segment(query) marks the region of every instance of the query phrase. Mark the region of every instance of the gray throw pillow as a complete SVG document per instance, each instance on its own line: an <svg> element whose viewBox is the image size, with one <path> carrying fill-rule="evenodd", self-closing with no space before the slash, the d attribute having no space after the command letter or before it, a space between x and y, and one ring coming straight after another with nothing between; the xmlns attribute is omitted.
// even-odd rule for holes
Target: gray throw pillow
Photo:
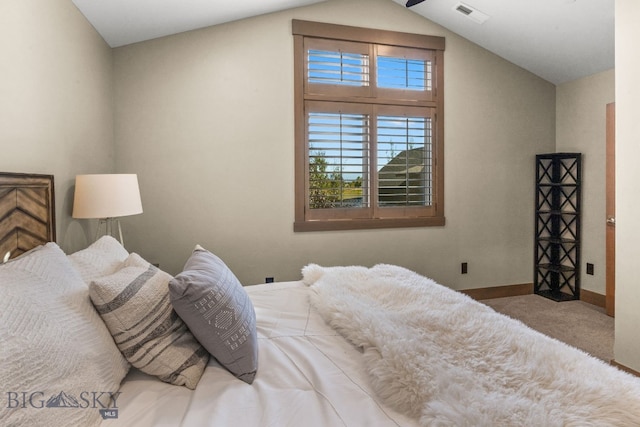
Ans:
<svg viewBox="0 0 640 427"><path fill-rule="evenodd" d="M218 257L197 245L184 267L184 270L173 278L169 283L171 302L175 310L184 321L196 338L218 362L238 378L249 384L253 382L257 371L258 359L258 346L255 311L248 295L234 274Z"/></svg>

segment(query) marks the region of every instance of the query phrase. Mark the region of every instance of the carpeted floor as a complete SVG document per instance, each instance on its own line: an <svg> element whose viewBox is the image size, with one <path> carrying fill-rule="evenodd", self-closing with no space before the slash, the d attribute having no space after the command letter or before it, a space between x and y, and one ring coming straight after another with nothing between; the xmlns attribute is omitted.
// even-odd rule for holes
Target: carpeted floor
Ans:
<svg viewBox="0 0 640 427"><path fill-rule="evenodd" d="M613 358L614 330L614 318L607 316L602 308L580 301L556 302L538 295L532 294L521 296L490 299L481 301L499 312L519 320L536 330L580 349L609 363Z"/></svg>

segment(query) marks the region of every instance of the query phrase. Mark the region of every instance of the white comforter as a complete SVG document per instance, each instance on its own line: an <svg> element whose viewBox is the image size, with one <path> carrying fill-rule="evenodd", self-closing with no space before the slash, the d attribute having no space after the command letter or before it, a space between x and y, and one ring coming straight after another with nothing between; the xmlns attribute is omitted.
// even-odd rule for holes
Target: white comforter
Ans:
<svg viewBox="0 0 640 427"><path fill-rule="evenodd" d="M106 427L125 426L129 427L164 426L266 427L401 426L416 426L415 421L389 408L373 392L361 361L362 353L327 325L308 303L308 288L299 281L246 287L256 310L259 341L259 370L254 382L251 386L239 380L211 360L195 391L163 383L138 371L131 372L121 387L121 394L118 399L118 419L106 419L102 424Z"/></svg>

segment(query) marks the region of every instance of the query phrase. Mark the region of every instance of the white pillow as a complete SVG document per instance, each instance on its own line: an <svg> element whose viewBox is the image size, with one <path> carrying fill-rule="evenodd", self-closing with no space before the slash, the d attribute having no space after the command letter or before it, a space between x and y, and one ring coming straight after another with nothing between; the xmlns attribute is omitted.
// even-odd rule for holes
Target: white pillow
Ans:
<svg viewBox="0 0 640 427"><path fill-rule="evenodd" d="M176 385L182 385L194 390L209 359L209 353L198 343L182 320L172 308L169 297L168 283L173 277L152 265L133 252L124 262L122 269L111 275L96 279L89 285L90 296L98 312L109 329L121 352L130 363L147 374L156 376L163 381Z"/></svg>
<svg viewBox="0 0 640 427"><path fill-rule="evenodd" d="M90 302L87 287L62 250L54 243L48 244L0 266L0 380L2 395L0 407L0 419L3 425L96 425L101 419L100 409L105 409L91 398L93 392L105 393L99 403L109 406L108 394L117 392L129 366L118 350L107 329Z"/></svg>
<svg viewBox="0 0 640 427"><path fill-rule="evenodd" d="M85 249L76 252L68 256L71 263L81 275L84 281L88 286L93 279L111 274L117 271L129 254L126 250L116 239L109 235L105 235Z"/></svg>

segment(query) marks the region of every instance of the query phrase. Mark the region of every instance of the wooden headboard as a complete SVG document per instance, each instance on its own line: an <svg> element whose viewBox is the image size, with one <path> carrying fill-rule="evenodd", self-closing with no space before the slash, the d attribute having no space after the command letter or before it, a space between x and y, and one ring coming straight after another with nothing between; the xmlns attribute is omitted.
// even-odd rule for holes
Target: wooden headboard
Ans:
<svg viewBox="0 0 640 427"><path fill-rule="evenodd" d="M54 184L53 175L6 173L0 172L0 264L7 253L13 258L37 246L56 239Z"/></svg>

